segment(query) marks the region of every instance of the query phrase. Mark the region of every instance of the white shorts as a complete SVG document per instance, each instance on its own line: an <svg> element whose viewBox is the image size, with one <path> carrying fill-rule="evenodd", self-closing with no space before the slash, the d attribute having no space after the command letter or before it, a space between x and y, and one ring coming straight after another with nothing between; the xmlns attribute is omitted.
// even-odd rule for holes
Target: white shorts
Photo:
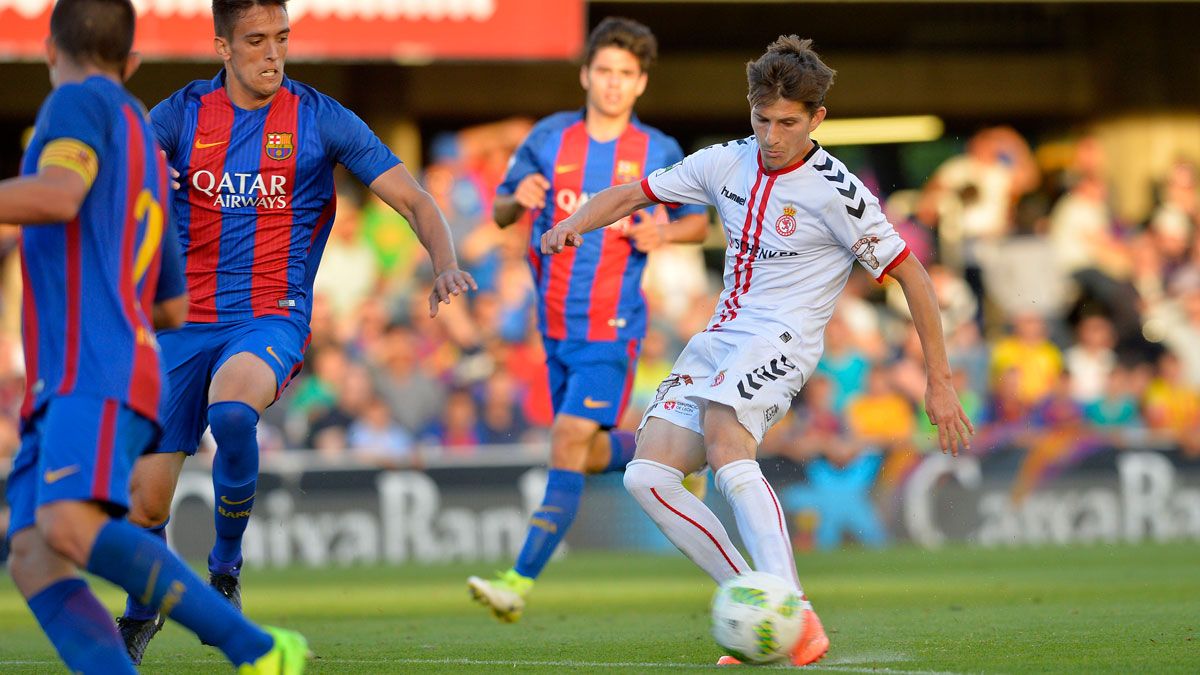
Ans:
<svg viewBox="0 0 1200 675"><path fill-rule="evenodd" d="M673 366L672 374L659 385L654 402L647 409L639 426L639 433L650 417L658 417L703 435L703 417L706 403L712 401L734 408L741 425L760 443L768 429L787 412L793 399L815 367L819 354L807 354L800 350L789 351L774 341L752 334L728 331L700 332L690 340Z"/></svg>

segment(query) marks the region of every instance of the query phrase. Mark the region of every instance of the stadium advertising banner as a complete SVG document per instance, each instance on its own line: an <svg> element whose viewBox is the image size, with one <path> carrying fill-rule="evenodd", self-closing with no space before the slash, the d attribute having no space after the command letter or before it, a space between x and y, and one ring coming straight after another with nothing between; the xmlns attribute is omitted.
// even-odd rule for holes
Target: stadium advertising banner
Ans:
<svg viewBox="0 0 1200 675"><path fill-rule="evenodd" d="M385 60L420 62L438 59L567 59L577 57L583 45L585 22L583 0L302 0L292 0L288 4L293 34L297 37L289 51L289 58L303 60ZM213 58L211 0L133 0L139 14L135 48L149 59L209 59ZM53 0L0 0L0 60L39 60L43 58Z"/></svg>
<svg viewBox="0 0 1200 675"><path fill-rule="evenodd" d="M1200 462L1175 452L1118 451L1105 447L1053 458L1021 448L1008 448L977 456L860 456L864 463L835 467L764 459L764 472L777 488L798 550L856 543L873 547L908 541L927 548L956 542L985 547L1200 539ZM243 549L248 565L261 567L425 563L511 559L520 549L530 511L539 504L546 480L544 468L527 465L431 468L424 470L301 470L264 473ZM669 552L674 550L624 490L620 475L590 477L580 515L567 538L568 549L622 549ZM207 471L188 469L180 480L170 532L171 543L187 558L203 560L212 542L212 486ZM728 524L734 522L724 501L710 485L706 501Z"/></svg>

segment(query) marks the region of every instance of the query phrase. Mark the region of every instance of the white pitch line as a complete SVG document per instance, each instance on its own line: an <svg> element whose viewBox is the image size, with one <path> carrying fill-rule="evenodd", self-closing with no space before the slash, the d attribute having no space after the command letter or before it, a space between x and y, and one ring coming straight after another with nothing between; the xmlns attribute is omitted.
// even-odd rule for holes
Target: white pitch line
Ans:
<svg viewBox="0 0 1200 675"><path fill-rule="evenodd" d="M343 664L480 666L579 668L696 669L721 668L713 664L685 664L681 663L573 661L495 660L456 658L398 658L394 659L322 659L321 664L328 666ZM866 664L882 662L884 659L864 659L858 662L864 667L853 665L845 659L807 666L804 670L859 673L880 673L886 675L958 675L949 671L913 670L873 667ZM59 661L41 660L0 660L0 666L48 666L59 665ZM213 660L181 662L175 659L174 665L211 665Z"/></svg>

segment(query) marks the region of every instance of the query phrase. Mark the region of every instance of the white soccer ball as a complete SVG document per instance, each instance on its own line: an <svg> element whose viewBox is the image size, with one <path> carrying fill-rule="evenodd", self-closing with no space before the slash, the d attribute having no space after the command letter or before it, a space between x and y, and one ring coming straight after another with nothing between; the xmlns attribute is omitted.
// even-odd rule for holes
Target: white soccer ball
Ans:
<svg viewBox="0 0 1200 675"><path fill-rule="evenodd" d="M727 581L718 588L712 601L712 632L715 640L726 652L744 663L763 664L786 659L803 631L803 599L790 583L779 577L763 572L752 571Z"/></svg>

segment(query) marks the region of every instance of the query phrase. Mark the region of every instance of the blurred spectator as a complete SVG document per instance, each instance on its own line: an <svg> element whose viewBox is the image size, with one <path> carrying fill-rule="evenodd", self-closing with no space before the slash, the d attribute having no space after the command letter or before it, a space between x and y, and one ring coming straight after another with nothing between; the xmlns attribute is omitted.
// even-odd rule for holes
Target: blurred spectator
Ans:
<svg viewBox="0 0 1200 675"><path fill-rule="evenodd" d="M1174 353L1168 351L1159 356L1157 376L1147 386L1143 405L1147 427L1167 436L1185 447L1194 447L1198 441L1197 434L1200 430L1200 393L1186 382L1180 360Z"/></svg>
<svg viewBox="0 0 1200 675"><path fill-rule="evenodd" d="M851 331L843 316L836 311L825 328L825 350L818 364L816 371L828 377L833 385L833 408L841 412L852 397L863 391L870 366L868 359L854 344Z"/></svg>
<svg viewBox="0 0 1200 675"><path fill-rule="evenodd" d="M389 328L376 352L371 355L371 371L375 386L395 419L406 429L414 432L425 428L429 421L434 419L443 406L445 397L444 385L430 376L422 365L422 357L414 333L406 326L395 324Z"/></svg>
<svg viewBox="0 0 1200 675"><path fill-rule="evenodd" d="M528 425L520 411L519 385L511 374L503 370L497 370L486 381L483 387L480 405L481 410L479 430L480 442L484 444L511 444L530 440L527 435Z"/></svg>
<svg viewBox="0 0 1200 675"><path fill-rule="evenodd" d="M846 426L852 437L861 443L880 448L903 447L911 444L915 428L915 418L912 404L894 388L890 380L890 374L885 368L875 367L868 372L866 390L851 400L845 410Z"/></svg>
<svg viewBox="0 0 1200 675"><path fill-rule="evenodd" d="M1048 339L1046 322L1039 314L1027 312L1013 318L1013 333L996 341L992 354L992 381L1002 389L1008 388L1007 379L1015 379L1015 393L1024 405L1035 405L1052 391L1063 369L1062 356L1057 346Z"/></svg>
<svg viewBox="0 0 1200 675"><path fill-rule="evenodd" d="M1076 328L1076 343L1066 350L1064 356L1066 368L1071 378L1071 392L1076 401L1087 404L1101 398L1116 364L1115 345L1115 337L1111 323L1104 317L1097 315L1088 315L1081 320Z"/></svg>
<svg viewBox="0 0 1200 675"><path fill-rule="evenodd" d="M357 458L374 463L389 466L400 466L412 464L416 458L414 438L405 429L393 420L386 404L379 399L372 399L367 404L360 417L352 422L346 434L346 438L350 453Z"/></svg>
<svg viewBox="0 0 1200 675"><path fill-rule="evenodd" d="M361 303L377 288L379 275L377 258L371 249L360 236L361 222L361 209L358 198L351 193L339 191L336 198L336 213L334 223L324 250L314 283L314 292L327 296L336 319L344 323Z"/></svg>
<svg viewBox="0 0 1200 675"><path fill-rule="evenodd" d="M1085 404L1084 411L1087 421L1103 429L1140 427L1142 423L1139 410L1139 402L1135 389L1135 378L1131 369L1120 366L1109 371L1100 397Z"/></svg>
<svg viewBox="0 0 1200 675"><path fill-rule="evenodd" d="M477 406L474 398L467 389L454 389L448 395L441 416L428 427L423 435L425 442L438 445L451 454L469 454L472 448L480 444L482 437Z"/></svg>
<svg viewBox="0 0 1200 675"><path fill-rule="evenodd" d="M1186 256L1189 244L1195 236L1200 219L1200 208L1198 202L1197 168L1195 164L1186 160L1178 160L1172 166L1160 190L1160 201L1149 221L1149 230L1154 237L1157 248L1166 260L1174 263L1182 261Z"/></svg>

